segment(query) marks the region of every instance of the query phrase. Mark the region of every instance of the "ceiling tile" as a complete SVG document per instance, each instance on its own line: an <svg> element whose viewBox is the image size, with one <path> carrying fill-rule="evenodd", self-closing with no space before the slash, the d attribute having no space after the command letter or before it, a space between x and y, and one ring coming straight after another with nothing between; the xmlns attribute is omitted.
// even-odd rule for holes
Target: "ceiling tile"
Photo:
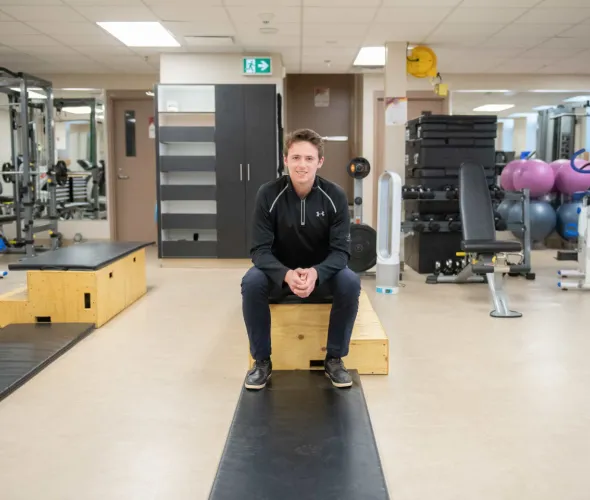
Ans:
<svg viewBox="0 0 590 500"><path fill-rule="evenodd" d="M55 21L64 22L81 22L86 21L83 16L82 16L71 8L64 6L40 6L33 8L29 6L16 6L3 6L1 10L14 18L23 21L40 21L51 22Z"/></svg>
<svg viewBox="0 0 590 500"><path fill-rule="evenodd" d="M151 6L150 9L163 21L174 21L178 22L197 21L201 21L205 20L213 24L220 24L224 23L229 24L230 20L224 8L220 7L201 7L193 4L189 5L180 5L171 3L164 5L159 5Z"/></svg>
<svg viewBox="0 0 590 500"><path fill-rule="evenodd" d="M269 20L270 21L266 26L272 26L276 23L301 23L301 8L297 7L253 7L228 7L227 9L233 22L240 25L245 24L263 27L263 18L259 16L266 14L272 16Z"/></svg>
<svg viewBox="0 0 590 500"><path fill-rule="evenodd" d="M381 4L381 0L364 0L360 3L359 0L303 0L303 7L358 7L362 2L362 5L367 5L373 7L379 6Z"/></svg>
<svg viewBox="0 0 590 500"><path fill-rule="evenodd" d="M588 7L588 0L545 0L537 6L540 8L563 7L577 7L581 8Z"/></svg>
<svg viewBox="0 0 590 500"><path fill-rule="evenodd" d="M141 0L62 0L63 3L73 6L77 7L82 6L99 6L103 5L112 6L137 6L141 7L148 3Z"/></svg>
<svg viewBox="0 0 590 500"><path fill-rule="evenodd" d="M14 5L25 6L41 6L54 5L63 6L63 2L60 0L0 0L0 8L4 8L2 6L9 5L16 6Z"/></svg>
<svg viewBox="0 0 590 500"><path fill-rule="evenodd" d="M495 23L473 23L469 24L455 23L442 23L427 39L427 41L431 42L467 39L469 37L483 37L492 35L501 30L504 26L503 24Z"/></svg>
<svg viewBox="0 0 590 500"><path fill-rule="evenodd" d="M4 35L8 35L12 34L21 35L38 34L39 32L35 29L31 27L26 24L19 22L0 22L0 33Z"/></svg>
<svg viewBox="0 0 590 500"><path fill-rule="evenodd" d="M320 35L327 38L339 38L347 36L350 33L359 33L364 36L369 29L368 25L366 26L357 24L345 23L325 24L317 23L308 23L303 25L303 39L309 36L314 37Z"/></svg>
<svg viewBox="0 0 590 500"><path fill-rule="evenodd" d="M122 45L114 46L87 45L76 45L75 47L78 52L88 55L99 54L124 55L131 55L133 52L127 47Z"/></svg>
<svg viewBox="0 0 590 500"><path fill-rule="evenodd" d="M226 5L230 4L229 0L224 1L222 0L142 0L143 4L150 6L181 5L189 6L210 7L221 7L225 4ZM279 2L267 1L271 5L275 4ZM235 2L240 0L231 0L232 5L235 5ZM240 1L249 2L251 5L251 0L242 0ZM100 0L103 1L110 1L108 0ZM87 0L92 2L94 0ZM266 2L260 2L261 4Z"/></svg>
<svg viewBox="0 0 590 500"><path fill-rule="evenodd" d="M535 6L540 0L492 0L494 1L486 0L464 0L460 7L490 7L491 3L495 8L503 7L514 8L529 8Z"/></svg>
<svg viewBox="0 0 590 500"><path fill-rule="evenodd" d="M454 7L461 3L462 0L383 0L382 5L385 7L450 7Z"/></svg>
<svg viewBox="0 0 590 500"><path fill-rule="evenodd" d="M303 22L316 24L321 23L321 25L347 23L367 23L373 20L377 10L375 7L341 8L305 7L303 13Z"/></svg>
<svg viewBox="0 0 590 500"><path fill-rule="evenodd" d="M324 49L328 50L332 48L358 48L363 41L363 33L352 33L351 35L335 39L323 36L310 36L303 37L302 43L304 47L314 47L317 49ZM321 33L317 34L321 35Z"/></svg>
<svg viewBox="0 0 590 500"><path fill-rule="evenodd" d="M526 12L527 10L523 8L498 8L468 7L459 7L450 14L445 20L445 22L454 23L508 23L513 21Z"/></svg>
<svg viewBox="0 0 590 500"><path fill-rule="evenodd" d="M570 38L554 37L540 44L537 48L558 49L576 49L580 47L581 41L579 38Z"/></svg>
<svg viewBox="0 0 590 500"><path fill-rule="evenodd" d="M58 45L49 45L29 47L25 46L23 47L19 47L19 50L25 53L32 55L42 56L47 55L56 55L66 57L73 55L82 57L84 56L72 48L60 44Z"/></svg>
<svg viewBox="0 0 590 500"><path fill-rule="evenodd" d="M524 38L495 35L485 41L480 45L483 47L494 47L501 48L505 47L514 48L530 48L538 45L547 40L547 37L539 37L531 36Z"/></svg>
<svg viewBox="0 0 590 500"><path fill-rule="evenodd" d="M93 7L79 6L75 9L86 18L95 22L145 22L158 21L158 17L145 6L133 7L105 6L95 6Z"/></svg>
<svg viewBox="0 0 590 500"><path fill-rule="evenodd" d="M554 48L539 47L535 47L519 55L519 59L523 60L532 59L536 59L557 60L571 57L577 53L580 53L584 51L583 46L576 50L569 50Z"/></svg>
<svg viewBox="0 0 590 500"><path fill-rule="evenodd" d="M471 74L484 72L488 72L502 62L502 59L494 58L484 59L486 58L479 58L481 59L467 61L467 60L458 59L452 60L440 65L438 69L442 72L451 73L460 73Z"/></svg>
<svg viewBox="0 0 590 500"><path fill-rule="evenodd" d="M270 37L266 35L245 35L236 37L236 44L243 46L259 46L272 48L274 45L285 47L298 47L300 44L300 36L288 36L274 35Z"/></svg>
<svg viewBox="0 0 590 500"><path fill-rule="evenodd" d="M530 24L525 23L521 24L513 24L506 27L501 31L497 33L497 36L513 38L523 38L531 36L532 37L539 38L542 36L549 38L561 33L571 28L571 25L565 24Z"/></svg>
<svg viewBox="0 0 590 500"><path fill-rule="evenodd" d="M0 12L0 22L9 21L14 21L15 19L8 15L2 12Z"/></svg>
<svg viewBox="0 0 590 500"><path fill-rule="evenodd" d="M590 66L580 67L579 62L575 61L560 61L547 65L538 72L548 74L590 74Z"/></svg>
<svg viewBox="0 0 590 500"><path fill-rule="evenodd" d="M558 23L569 24L576 24L582 21L590 18L590 9L570 8L534 8L515 22L531 24L537 23L550 24Z"/></svg>
<svg viewBox="0 0 590 500"><path fill-rule="evenodd" d="M92 35L88 36L84 35L72 35L65 33L67 34L58 34L52 35L52 37L69 46L83 46L81 45L90 46L94 45L111 46L122 46L123 44L115 38L106 34L98 35Z"/></svg>
<svg viewBox="0 0 590 500"><path fill-rule="evenodd" d="M383 24L387 23L398 24L411 24L440 23L453 9L446 7L434 7L426 9L418 7L382 7L378 12L375 21Z"/></svg>
<svg viewBox="0 0 590 500"><path fill-rule="evenodd" d="M571 27L567 29L560 33L560 36L566 38L577 38L580 42L582 38L583 39L590 39L590 30L587 24L582 24L577 26Z"/></svg>
<svg viewBox="0 0 590 500"><path fill-rule="evenodd" d="M533 59L528 61L517 61L513 60L503 61L501 64L494 68L494 73L503 74L512 74L535 73L537 72L546 66L546 63L540 60Z"/></svg>
<svg viewBox="0 0 590 500"><path fill-rule="evenodd" d="M301 23L290 22L292 23L273 23L267 27L273 27L279 31L275 34L268 34L264 35L270 39L274 36L278 35L283 36L300 36L302 27ZM264 27L255 23L243 23L237 24L236 22L236 27L238 35L257 35L264 34L260 32L260 29Z"/></svg>
<svg viewBox="0 0 590 500"><path fill-rule="evenodd" d="M363 45L380 45L386 42L407 42L414 43L422 41L425 37L435 29L437 23L413 24L408 24L404 23L396 24L384 24L378 23L372 25L363 41Z"/></svg>
<svg viewBox="0 0 590 500"><path fill-rule="evenodd" d="M235 30L230 22L218 23L212 23L201 20L203 21L179 22L164 22L162 23L173 35L181 37L188 36L230 36L235 35Z"/></svg>
<svg viewBox="0 0 590 500"><path fill-rule="evenodd" d="M329 59L333 61L354 59L359 51L355 48L333 48L326 50L319 51L311 47L304 47L302 53L304 60L309 60L313 59L324 60Z"/></svg>
<svg viewBox="0 0 590 500"><path fill-rule="evenodd" d="M104 33L104 31L93 23L86 21L84 22L74 22L70 23L66 22L53 22L49 23L41 22L28 22L27 24L40 32L51 35L58 34L81 35L99 35Z"/></svg>
<svg viewBox="0 0 590 500"><path fill-rule="evenodd" d="M45 35L7 35L0 33L0 43L13 47L26 47L39 46L60 45L59 42Z"/></svg>

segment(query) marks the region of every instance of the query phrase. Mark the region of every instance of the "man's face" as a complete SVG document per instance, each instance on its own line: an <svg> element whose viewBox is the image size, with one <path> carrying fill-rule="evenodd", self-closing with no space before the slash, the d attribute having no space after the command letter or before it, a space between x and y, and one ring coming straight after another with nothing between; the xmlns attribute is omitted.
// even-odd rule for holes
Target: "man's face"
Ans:
<svg viewBox="0 0 590 500"><path fill-rule="evenodd" d="M314 145L309 142L294 142L284 158L285 165L286 165L291 179L294 184L307 184L312 183L317 170L322 166L324 159L319 159L318 150Z"/></svg>

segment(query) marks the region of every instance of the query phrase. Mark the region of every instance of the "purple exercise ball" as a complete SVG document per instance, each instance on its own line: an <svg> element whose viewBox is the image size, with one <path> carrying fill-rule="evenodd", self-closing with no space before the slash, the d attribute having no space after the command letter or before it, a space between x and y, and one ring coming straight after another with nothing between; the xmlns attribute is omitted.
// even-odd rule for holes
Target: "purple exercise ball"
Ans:
<svg viewBox="0 0 590 500"><path fill-rule="evenodd" d="M569 160L562 160L566 162L558 171L556 178L555 185L558 191L564 194L571 195L577 192L587 191L590 187L590 174L582 174L572 169ZM585 160L579 158L574 160L574 164L578 169L589 163ZM583 170L587 170L590 172L590 166Z"/></svg>
<svg viewBox="0 0 590 500"><path fill-rule="evenodd" d="M530 198L534 198L548 194L552 189L555 183L555 177L554 170L544 161L537 159L530 159L525 161L521 169L514 173L513 182L515 190L530 189Z"/></svg>
<svg viewBox="0 0 590 500"><path fill-rule="evenodd" d="M507 191L515 191L514 183L513 182L514 174L521 169L526 160L519 160L521 159L511 161L503 168L500 179L500 184L503 189Z"/></svg>
<svg viewBox="0 0 590 500"><path fill-rule="evenodd" d="M559 191L557 187L557 179L558 173L562 166L567 165L565 164L569 165L569 160L564 159L560 159L554 161L549 164L551 168L552 168L555 175L555 183L553 188L551 191L552 193L556 193Z"/></svg>

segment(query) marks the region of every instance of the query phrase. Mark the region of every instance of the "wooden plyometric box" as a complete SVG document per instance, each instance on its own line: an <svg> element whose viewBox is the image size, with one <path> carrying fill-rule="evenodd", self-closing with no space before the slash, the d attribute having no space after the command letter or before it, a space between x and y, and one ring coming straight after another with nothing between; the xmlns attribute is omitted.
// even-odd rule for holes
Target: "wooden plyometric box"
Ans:
<svg viewBox="0 0 590 500"><path fill-rule="evenodd" d="M15 323L35 323L39 322L70 323L93 323L96 327L100 327L147 292L145 248L141 248L97 270L79 271L27 270L27 287L0 297L0 327Z"/></svg>
<svg viewBox="0 0 590 500"><path fill-rule="evenodd" d="M322 369L325 357L331 304L271 304L271 334L273 370L299 370ZM389 374L389 341L365 291L360 291L359 308L353 331L348 355L344 359L346 368L357 370L359 374ZM250 356L250 367L254 362Z"/></svg>

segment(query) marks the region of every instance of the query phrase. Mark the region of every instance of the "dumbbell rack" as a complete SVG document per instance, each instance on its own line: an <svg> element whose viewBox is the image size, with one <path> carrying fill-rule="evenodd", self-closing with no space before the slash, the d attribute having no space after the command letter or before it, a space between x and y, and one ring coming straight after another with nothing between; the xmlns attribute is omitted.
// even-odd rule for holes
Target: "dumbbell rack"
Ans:
<svg viewBox="0 0 590 500"><path fill-rule="evenodd" d="M520 239L523 243L523 258L521 263L510 266L510 276L524 276L528 279L534 279L531 263L530 206L530 195L528 190L513 192L504 192L492 186L490 193L492 199L517 201L521 203L522 207L523 220L518 222L508 222L500 219L496 221L496 230L501 231L511 231L522 234ZM437 220L433 223L425 220L423 214L418 214L421 220L406 220L401 222L401 229L402 233L410 234L416 232L425 233L448 232L462 232L462 226L459 217L452 220ZM421 190L414 186L405 186L402 195L402 204L406 201L435 202L441 202L458 200L458 190L451 188L444 191L440 190ZM412 188L409 192L406 187ZM406 212L402 208L402 213Z"/></svg>

